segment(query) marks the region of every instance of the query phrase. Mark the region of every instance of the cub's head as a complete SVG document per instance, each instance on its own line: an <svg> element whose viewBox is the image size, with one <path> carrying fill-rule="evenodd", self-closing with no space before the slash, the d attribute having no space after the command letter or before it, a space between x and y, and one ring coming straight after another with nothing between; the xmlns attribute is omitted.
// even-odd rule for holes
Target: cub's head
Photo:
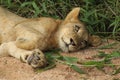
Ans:
<svg viewBox="0 0 120 80"><path fill-rule="evenodd" d="M65 52L71 52L79 50L82 48L84 48L88 45L89 41L89 34L86 28L83 24L83 23L78 20L78 16L79 14L80 8L74 8L67 16L63 22L61 23L59 31L59 35L58 39L59 37L59 41L58 44L59 42L59 47Z"/></svg>

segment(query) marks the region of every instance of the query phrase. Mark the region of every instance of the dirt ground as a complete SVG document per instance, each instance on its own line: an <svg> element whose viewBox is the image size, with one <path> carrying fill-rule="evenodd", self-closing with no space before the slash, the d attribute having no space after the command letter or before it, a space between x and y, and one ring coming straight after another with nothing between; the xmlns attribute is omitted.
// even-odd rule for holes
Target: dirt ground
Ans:
<svg viewBox="0 0 120 80"><path fill-rule="evenodd" d="M120 73L116 75L112 75L110 74L112 71L110 67L106 67L104 70L106 71L104 72L102 71L92 67L93 68L84 68L83 66L83 69L89 74L80 74L76 72L70 68L66 65L60 64L56 64L58 65L54 68L46 71L40 72L39 73L34 71L34 69L25 63L23 63L19 60L16 59L12 57L1 57L0 60L0 80L120 80ZM61 53L62 55L69 56L73 56L77 57L82 60L85 60L98 53L98 49L91 47L90 47L87 49L81 50L77 52L73 53ZM113 51L114 49L104 49L103 51L106 51L104 52L109 53ZM113 63L118 64L120 64L120 59L117 59L113 60ZM120 45L119 45L115 48L116 49L120 47ZM109 42L115 42L110 40ZM104 43L107 44L107 42ZM103 43L102 45L104 45Z"/></svg>

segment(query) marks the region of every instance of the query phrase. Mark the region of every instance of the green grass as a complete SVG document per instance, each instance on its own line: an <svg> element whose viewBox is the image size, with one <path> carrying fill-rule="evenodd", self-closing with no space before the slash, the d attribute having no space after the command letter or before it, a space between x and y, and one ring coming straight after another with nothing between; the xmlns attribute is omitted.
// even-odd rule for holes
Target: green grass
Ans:
<svg viewBox="0 0 120 80"><path fill-rule="evenodd" d="M0 0L0 5L5 7L6 8L10 9L11 11L16 13L17 14L21 16L30 18L43 16L56 18L63 19L64 19L67 14L72 8L77 7L81 7L81 11L79 19L85 23L88 29L91 34L96 34L100 35L104 37L112 38L120 40L120 9L120 1L118 0L84 0Z"/></svg>
<svg viewBox="0 0 120 80"><path fill-rule="evenodd" d="M105 68L107 68L108 67L112 69L113 71L111 74L111 75L115 75L120 73L120 64L115 64L111 61L114 59L120 58L120 52L118 51L114 51L110 53L112 54L108 54L104 52L100 52L96 55L92 56L92 60L86 60L82 61L78 58L75 57L63 56L61 54L60 55L58 50L57 50L53 51L46 52L46 55L45 55L48 62L48 66L44 68L39 68L35 70L38 72L39 72L43 71L48 70L55 67L56 65L56 63L63 64L68 66L77 72L81 74L87 74L87 73L83 68L83 67L86 68L92 68L90 67L94 68L96 67L97 69L102 71L106 74L110 74L108 73L105 73L104 67Z"/></svg>

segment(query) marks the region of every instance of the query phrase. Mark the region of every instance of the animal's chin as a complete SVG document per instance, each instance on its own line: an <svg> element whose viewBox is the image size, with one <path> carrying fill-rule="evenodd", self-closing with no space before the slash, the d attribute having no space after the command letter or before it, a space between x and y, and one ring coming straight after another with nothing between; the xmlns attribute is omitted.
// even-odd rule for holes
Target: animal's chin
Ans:
<svg viewBox="0 0 120 80"><path fill-rule="evenodd" d="M74 49L68 49L70 48L66 46L65 45L63 49L63 47L61 48L63 52L68 53L75 52L79 50L77 49L72 50Z"/></svg>
<svg viewBox="0 0 120 80"><path fill-rule="evenodd" d="M71 48L66 46L67 45L65 45L61 47L62 51L68 53L76 52L82 49L86 48L86 46L79 46L75 48Z"/></svg>
<svg viewBox="0 0 120 80"><path fill-rule="evenodd" d="M65 41L61 41L61 43L60 47L63 52L68 53L76 51L77 50L72 50L69 48L70 47L66 45Z"/></svg>
<svg viewBox="0 0 120 80"><path fill-rule="evenodd" d="M64 46L64 48L62 45L61 50L64 52L69 53L70 52L68 48L69 47Z"/></svg>
<svg viewBox="0 0 120 80"><path fill-rule="evenodd" d="M66 53L70 53L78 51L79 50L71 50L65 49L67 50L61 50Z"/></svg>

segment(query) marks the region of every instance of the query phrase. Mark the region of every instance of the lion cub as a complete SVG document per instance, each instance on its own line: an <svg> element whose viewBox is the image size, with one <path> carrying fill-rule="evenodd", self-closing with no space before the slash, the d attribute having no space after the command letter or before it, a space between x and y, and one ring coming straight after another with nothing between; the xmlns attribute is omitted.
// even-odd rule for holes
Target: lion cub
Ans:
<svg viewBox="0 0 120 80"><path fill-rule="evenodd" d="M101 43L101 39L94 40L95 39L91 36L89 34L87 30L83 24L78 19L78 17L80 9L79 7L75 8L69 13L65 19L66 20L58 20L51 18L44 17L32 19L29 19L18 16L0 7L0 48L0 55L3 56L10 55L16 58L20 59L35 68L37 67L41 67L45 66L47 62L44 55L42 51L44 51L53 48L59 48L63 51L66 52L70 52L77 51L82 48L86 47L88 43L94 46L94 45L96 46L100 44ZM90 40L91 38L92 40Z"/></svg>

